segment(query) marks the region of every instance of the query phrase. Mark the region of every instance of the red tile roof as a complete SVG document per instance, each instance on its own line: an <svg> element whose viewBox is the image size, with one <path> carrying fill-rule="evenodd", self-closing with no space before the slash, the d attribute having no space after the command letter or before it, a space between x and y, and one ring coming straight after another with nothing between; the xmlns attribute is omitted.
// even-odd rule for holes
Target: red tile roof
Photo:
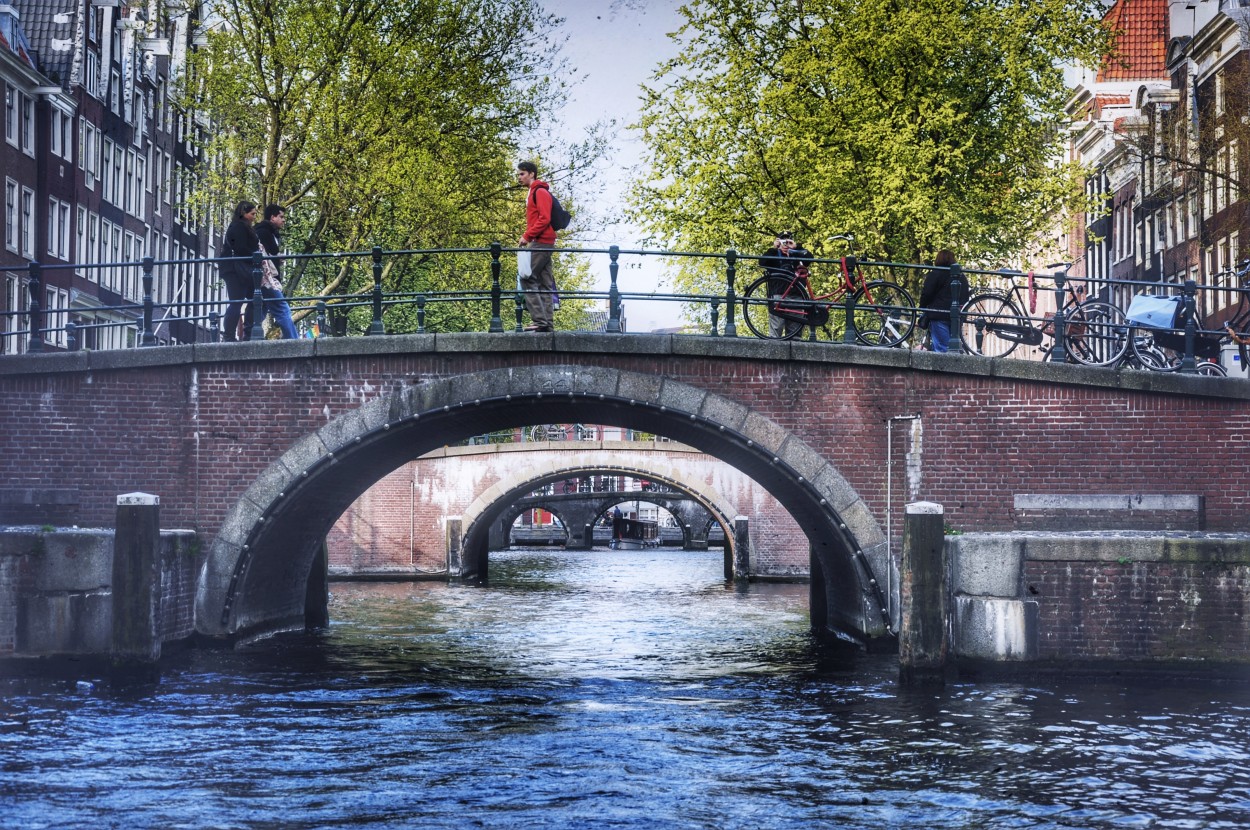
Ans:
<svg viewBox="0 0 1250 830"><path fill-rule="evenodd" d="M1168 11L1168 0L1116 0L1105 16L1104 23L1117 33L1115 54L1106 57L1096 77L1096 81L1129 81L1167 78L1166 55L1169 34Z"/></svg>

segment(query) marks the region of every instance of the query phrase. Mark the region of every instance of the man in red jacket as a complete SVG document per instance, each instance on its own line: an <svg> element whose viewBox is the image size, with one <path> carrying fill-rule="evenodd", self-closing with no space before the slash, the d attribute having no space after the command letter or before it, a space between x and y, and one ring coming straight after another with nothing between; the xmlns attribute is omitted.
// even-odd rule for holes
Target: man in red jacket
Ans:
<svg viewBox="0 0 1250 830"><path fill-rule="evenodd" d="M552 254L558 234L551 226L552 197L547 183L537 178L538 169L534 162L522 161L517 166L517 180L528 189L526 200L526 229L519 241L519 246L531 248L531 274L521 279L525 302L532 324L527 330L539 332L553 331L553 297L556 288L552 268Z"/></svg>

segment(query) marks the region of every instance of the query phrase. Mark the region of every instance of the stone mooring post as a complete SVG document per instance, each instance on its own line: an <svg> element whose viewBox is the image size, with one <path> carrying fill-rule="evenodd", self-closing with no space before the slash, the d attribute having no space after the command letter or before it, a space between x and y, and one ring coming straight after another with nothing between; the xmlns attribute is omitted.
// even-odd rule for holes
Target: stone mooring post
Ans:
<svg viewBox="0 0 1250 830"><path fill-rule="evenodd" d="M949 613L945 558L944 513L942 505L929 502L917 502L906 505L902 557L900 567L900 631L899 635L900 681L905 684L944 684L947 657Z"/></svg>
<svg viewBox="0 0 1250 830"><path fill-rule="evenodd" d="M160 549L159 496L136 492L118 496L112 570L112 657L116 664L153 664L159 659L161 652L159 624L160 596Z"/></svg>

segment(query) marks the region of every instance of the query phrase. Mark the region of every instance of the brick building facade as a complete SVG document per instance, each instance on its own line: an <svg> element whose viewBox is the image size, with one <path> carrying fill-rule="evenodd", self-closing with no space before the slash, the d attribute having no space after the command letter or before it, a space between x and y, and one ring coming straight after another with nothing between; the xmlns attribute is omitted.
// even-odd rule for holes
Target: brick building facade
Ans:
<svg viewBox="0 0 1250 830"><path fill-rule="evenodd" d="M1124 309L1133 295L1160 289L1120 282L1178 284L1191 279L1214 290L1199 292L1197 313L1210 324L1227 318L1240 297L1228 289L1236 287L1231 270L1250 253L1248 204L1240 184L1246 168L1245 145L1250 138L1250 55L1250 4L1244 0L1116 0L1104 18L1118 34L1117 53L1077 86L1068 105L1072 120L1068 146L1069 159L1091 167L1085 191L1091 201L1103 200L1104 210L1072 218L1060 243L1076 264L1072 274L1089 277L1095 293Z"/></svg>
<svg viewBox="0 0 1250 830"><path fill-rule="evenodd" d="M193 341L196 327L181 320L203 317L222 297L213 267L203 262L213 230L190 210L185 196L198 160L197 135L204 125L175 105L172 94L194 41L198 4L130 3L120 0L12 0L0 4L0 83L4 85L6 113L0 158L3 162L5 243L0 252L0 352L15 353L26 349L26 319L13 314L28 309L29 262L42 263L39 302L47 314L48 348L67 347L67 322L80 327L80 345L93 349L133 346L144 292L138 260L154 257L154 300L183 303L156 330L161 341Z"/></svg>

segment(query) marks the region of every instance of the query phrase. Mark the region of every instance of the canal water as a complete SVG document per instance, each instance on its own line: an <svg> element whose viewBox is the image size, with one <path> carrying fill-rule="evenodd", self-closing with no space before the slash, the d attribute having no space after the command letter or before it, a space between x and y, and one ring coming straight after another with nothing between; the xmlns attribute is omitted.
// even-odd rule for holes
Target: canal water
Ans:
<svg viewBox="0 0 1250 830"><path fill-rule="evenodd" d="M898 687L896 657L871 655L848 664L815 646L808 634L806 585L726 585L719 553L511 551L491 556L491 586L333 583L332 628L319 635L274 639L243 652L195 651L168 659L158 683L119 686L85 672L67 679L0 678L0 827L7 828L614 828L1244 828L1250 825L1250 690L1233 680L1061 679L962 683L923 692Z"/></svg>

